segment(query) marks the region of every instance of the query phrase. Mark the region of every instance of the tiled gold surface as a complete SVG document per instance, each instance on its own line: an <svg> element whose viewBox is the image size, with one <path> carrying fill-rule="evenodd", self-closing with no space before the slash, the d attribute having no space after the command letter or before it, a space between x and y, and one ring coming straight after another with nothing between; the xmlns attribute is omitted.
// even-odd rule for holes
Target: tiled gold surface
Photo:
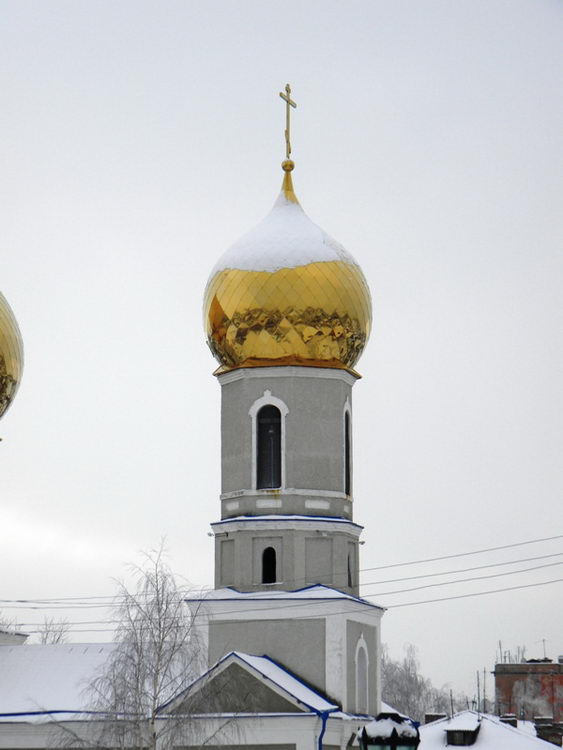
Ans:
<svg viewBox="0 0 563 750"><path fill-rule="evenodd" d="M227 369L275 364L298 364L318 366L352 368L360 356L369 335L371 323L371 302L369 290L361 269L354 263L341 260L316 262L274 271L252 271L229 268L218 271L209 281L204 298L204 317L209 345L218 361Z"/></svg>
<svg viewBox="0 0 563 750"><path fill-rule="evenodd" d="M15 395L21 378L23 365L23 345L16 320L5 298L0 292L0 419L8 408Z"/></svg>

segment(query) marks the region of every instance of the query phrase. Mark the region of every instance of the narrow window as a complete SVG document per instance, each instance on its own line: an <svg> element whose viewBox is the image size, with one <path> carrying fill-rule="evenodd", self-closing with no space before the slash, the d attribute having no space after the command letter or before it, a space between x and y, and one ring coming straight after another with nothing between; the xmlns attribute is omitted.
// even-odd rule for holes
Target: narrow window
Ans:
<svg viewBox="0 0 563 750"><path fill-rule="evenodd" d="M279 409L272 405L266 405L259 410L257 416L257 489L277 488L281 487L281 414Z"/></svg>
<svg viewBox="0 0 563 750"><path fill-rule="evenodd" d="M345 488L345 494L350 496L351 492L351 455L350 432L350 416L348 411L345 412L344 439L345 441L344 452Z"/></svg>
<svg viewBox="0 0 563 750"><path fill-rule="evenodd" d="M275 583L277 579L276 574L276 550L272 547L268 547L264 549L262 557L262 583L268 584L271 583Z"/></svg>
<svg viewBox="0 0 563 750"><path fill-rule="evenodd" d="M348 585L351 589L356 585L357 577L357 567L356 563L357 557L357 548L353 542L348 542L347 569L347 575Z"/></svg>
<svg viewBox="0 0 563 750"><path fill-rule="evenodd" d="M368 663L367 652L365 647L362 643L357 650L356 659L356 704L358 713L368 714Z"/></svg>

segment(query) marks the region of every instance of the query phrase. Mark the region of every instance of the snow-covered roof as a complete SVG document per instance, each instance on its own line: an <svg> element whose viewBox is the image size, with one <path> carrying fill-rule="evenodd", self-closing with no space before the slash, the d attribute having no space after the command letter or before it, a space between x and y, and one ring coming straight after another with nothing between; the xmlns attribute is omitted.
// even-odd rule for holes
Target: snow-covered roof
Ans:
<svg viewBox="0 0 563 750"><path fill-rule="evenodd" d="M315 584L294 591L272 590L265 590L246 592L242 592L232 587L228 587L212 590L201 597L189 597L185 601L204 601L208 602L225 601L279 601L294 600L301 601L314 600L318 601L341 600L346 600L379 609L385 608L353 595L321 584Z"/></svg>
<svg viewBox="0 0 563 750"><path fill-rule="evenodd" d="M383 701L381 701L381 712L386 713L395 713L402 717L406 718L410 718L395 708Z"/></svg>
<svg viewBox="0 0 563 750"><path fill-rule="evenodd" d="M463 711L450 718L441 719L420 727L421 742L418 750L433 750L446 747L446 731L462 730L469 731L480 723L480 729L473 747L477 750L530 750L546 748L546 742L530 735L527 731L523 731L502 723L497 717L477 713L473 711Z"/></svg>
<svg viewBox="0 0 563 750"><path fill-rule="evenodd" d="M465 711L453 716L448 722L447 730L456 731L474 731L480 726L481 717L476 713L469 711Z"/></svg>
<svg viewBox="0 0 563 750"><path fill-rule="evenodd" d="M355 260L341 245L310 220L299 204L288 199L282 191L269 214L255 227L233 244L221 257L212 272L211 277L218 271L228 268L247 270L275 272L281 268L295 267L321 261L343 261L356 265Z"/></svg>
<svg viewBox="0 0 563 750"><path fill-rule="evenodd" d="M0 646L0 720L14 720L14 714L35 714L61 712L79 712L87 710L87 697L84 692L88 683L108 658L114 647L111 643L84 643L75 644Z"/></svg>
<svg viewBox="0 0 563 750"><path fill-rule="evenodd" d="M191 684L182 694L166 704L159 709L161 715L173 710L179 706L188 694L197 689L199 685L204 684L216 674L226 669L233 663L237 663L258 678L265 678L272 687L277 688L287 697L291 698L302 706L305 711L311 711L316 713L339 712L341 707L330 702L322 695L307 685L294 674L266 655L259 656L237 651L232 651L224 656Z"/></svg>

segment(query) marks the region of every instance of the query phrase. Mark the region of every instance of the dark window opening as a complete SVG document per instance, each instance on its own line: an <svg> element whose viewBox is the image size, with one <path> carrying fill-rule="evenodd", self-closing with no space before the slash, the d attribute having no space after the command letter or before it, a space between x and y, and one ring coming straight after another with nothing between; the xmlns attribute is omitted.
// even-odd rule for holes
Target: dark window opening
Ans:
<svg viewBox="0 0 563 750"><path fill-rule="evenodd" d="M446 730L446 740L448 745L457 746L469 746L475 744L479 731L479 726L475 730Z"/></svg>
<svg viewBox="0 0 563 750"><path fill-rule="evenodd" d="M268 547L264 549L262 556L262 583L268 584L271 583L275 583L277 579L276 574L276 550L272 547Z"/></svg>
<svg viewBox="0 0 563 750"><path fill-rule="evenodd" d="M259 410L257 416L257 489L277 488L281 487L281 414L279 409L272 405L266 405Z"/></svg>
<svg viewBox="0 0 563 750"><path fill-rule="evenodd" d="M349 552L348 557L347 563L348 583L348 587L353 588L352 569L351 559L351 555Z"/></svg>
<svg viewBox="0 0 563 750"><path fill-rule="evenodd" d="M345 495L351 495L351 454L350 431L350 417L348 412L345 412L345 436L344 434L345 444L344 449L345 453L344 457L345 467Z"/></svg>

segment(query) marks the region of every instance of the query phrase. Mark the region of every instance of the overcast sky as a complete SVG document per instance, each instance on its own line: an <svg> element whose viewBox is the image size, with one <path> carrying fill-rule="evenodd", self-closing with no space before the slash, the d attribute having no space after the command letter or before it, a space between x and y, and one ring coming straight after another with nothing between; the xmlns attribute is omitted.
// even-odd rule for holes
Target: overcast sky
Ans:
<svg viewBox="0 0 563 750"><path fill-rule="evenodd" d="M208 524L219 518L219 388L201 326L202 295L209 272L223 250L267 213L280 188L285 108L277 94L289 80L298 106L292 127L295 189L308 215L347 248L361 264L373 292L374 326L354 393L355 520L365 526L361 568L465 552L563 534L561 460L563 445L563 219L563 2L559 0L308 0L304 2L0 1L0 288L16 313L25 343L26 368L18 397L0 424L0 562L3 598L109 595L125 564L165 536L174 569L198 585L213 583L213 545ZM422 671L436 683L474 692L475 669L493 668L498 638L507 649L526 644L530 656L562 653L563 584L558 583L490 595L388 610L382 636L397 657L407 641L418 645ZM392 578L447 571L562 552L561 539L463 558L363 574L364 592L386 606L563 578L561 565L508 576L390 595L383 592L435 582L443 578L374 585ZM464 578L563 561L563 556L447 577ZM67 612L72 622L104 619L101 609ZM42 620L44 612L7 609L27 625ZM107 639L108 633L73 633L75 640Z"/></svg>

